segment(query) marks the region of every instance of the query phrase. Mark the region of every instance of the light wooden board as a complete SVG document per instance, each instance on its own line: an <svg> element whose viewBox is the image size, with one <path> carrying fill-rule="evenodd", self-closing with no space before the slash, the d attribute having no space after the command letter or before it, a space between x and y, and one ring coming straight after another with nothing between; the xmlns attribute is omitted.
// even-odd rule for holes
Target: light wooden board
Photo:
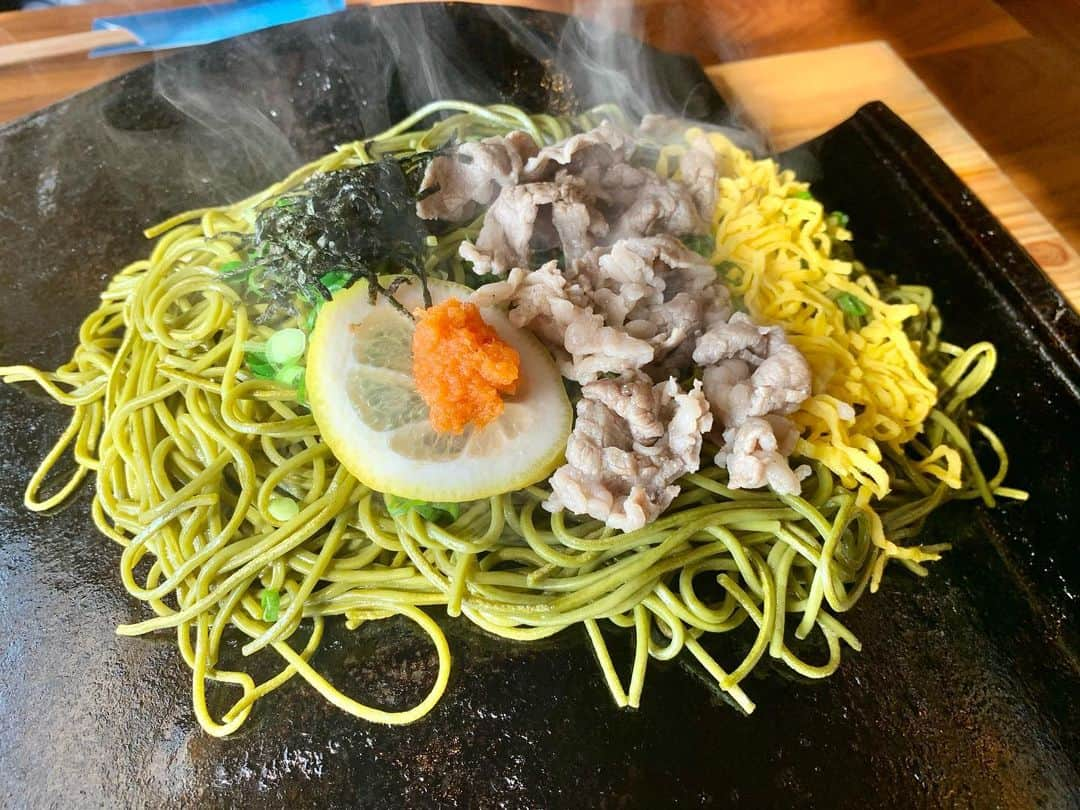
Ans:
<svg viewBox="0 0 1080 810"><path fill-rule="evenodd" d="M861 105L872 100L882 100L915 129L968 185L1041 266L1073 305L1080 309L1080 257L891 48L885 42L871 42L727 63L708 67L706 71L725 97L737 105L741 114L765 131L780 150L813 138L850 116Z"/></svg>

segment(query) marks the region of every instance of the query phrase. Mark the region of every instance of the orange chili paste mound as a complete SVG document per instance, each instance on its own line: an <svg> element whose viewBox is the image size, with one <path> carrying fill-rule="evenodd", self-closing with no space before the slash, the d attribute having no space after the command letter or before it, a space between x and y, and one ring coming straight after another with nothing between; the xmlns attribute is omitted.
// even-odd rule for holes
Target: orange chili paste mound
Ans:
<svg viewBox="0 0 1080 810"><path fill-rule="evenodd" d="M474 304L451 298L425 310L419 309L414 313L417 322L412 341L413 371L416 389L429 408L429 419L434 429L441 433L460 434L469 423L482 427L498 417L504 409L502 394L514 394L519 376L519 355L483 319L478 308Z"/></svg>

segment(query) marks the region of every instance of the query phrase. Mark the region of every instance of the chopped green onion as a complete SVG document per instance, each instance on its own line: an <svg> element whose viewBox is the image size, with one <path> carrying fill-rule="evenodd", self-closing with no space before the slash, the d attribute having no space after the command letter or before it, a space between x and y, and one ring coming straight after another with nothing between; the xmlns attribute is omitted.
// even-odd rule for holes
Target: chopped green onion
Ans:
<svg viewBox="0 0 1080 810"><path fill-rule="evenodd" d="M715 242L712 236L708 235L689 235L680 238L685 246L697 253L707 258L712 256L715 249Z"/></svg>
<svg viewBox="0 0 1080 810"><path fill-rule="evenodd" d="M809 190L803 190L791 195L795 198L805 200L814 200L813 196Z"/></svg>
<svg viewBox="0 0 1080 810"><path fill-rule="evenodd" d="M849 217L845 212L837 210L830 213L829 218L831 220L840 227L846 227L851 219Z"/></svg>
<svg viewBox="0 0 1080 810"><path fill-rule="evenodd" d="M274 622L278 619L280 603L280 595L278 590L274 589L263 589L260 593L260 598L263 622Z"/></svg>
<svg viewBox="0 0 1080 810"><path fill-rule="evenodd" d="M869 314L870 310L862 300L853 294L847 293L843 293L836 297L836 303L845 314L855 317L863 317Z"/></svg>
<svg viewBox="0 0 1080 810"><path fill-rule="evenodd" d="M502 277L492 274L476 274L473 270L473 264L464 261L463 263L471 276L471 279L466 282L475 289L486 284L496 282L502 280Z"/></svg>
<svg viewBox="0 0 1080 810"><path fill-rule="evenodd" d="M294 364L289 364L278 369L274 377L275 380L291 388L296 388L304 373L304 367Z"/></svg>
<svg viewBox="0 0 1080 810"><path fill-rule="evenodd" d="M290 327L275 332L267 342L265 352L267 360L277 366L283 366L302 357L306 347L306 336L302 330L294 327Z"/></svg>
<svg viewBox="0 0 1080 810"><path fill-rule="evenodd" d="M430 521L437 521L443 514L448 515L453 519L457 519L460 515L460 504L451 502L428 502L420 500L401 498L388 493L384 498L389 514L398 517L403 517L411 511L415 511L423 518Z"/></svg>
<svg viewBox="0 0 1080 810"><path fill-rule="evenodd" d="M224 275L226 275L244 266L245 262L238 260L233 260L223 264L219 268L219 272Z"/></svg>
<svg viewBox="0 0 1080 810"><path fill-rule="evenodd" d="M438 243L438 238L433 235L428 235L425 239L425 244L429 247L437 247Z"/></svg>
<svg viewBox="0 0 1080 810"><path fill-rule="evenodd" d="M332 293L344 288L349 280L351 274L343 270L332 270L322 275L318 280Z"/></svg>
<svg viewBox="0 0 1080 810"><path fill-rule="evenodd" d="M255 377L266 379L274 379L276 374L276 369L267 359L265 355L257 352L247 352L245 356L245 362L248 368Z"/></svg>
<svg viewBox="0 0 1080 810"><path fill-rule="evenodd" d="M714 265L714 269L729 283L737 283L742 272L742 268L738 263L728 260L724 260Z"/></svg>
<svg viewBox="0 0 1080 810"><path fill-rule="evenodd" d="M299 510L299 506L296 501L289 497L274 495L269 499L268 510L269 514L276 520L284 522L290 520L298 514Z"/></svg>

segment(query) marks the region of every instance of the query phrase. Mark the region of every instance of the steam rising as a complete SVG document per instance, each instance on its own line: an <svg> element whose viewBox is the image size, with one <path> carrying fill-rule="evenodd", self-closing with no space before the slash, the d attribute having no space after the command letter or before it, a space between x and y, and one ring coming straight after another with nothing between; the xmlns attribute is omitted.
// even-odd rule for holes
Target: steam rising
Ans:
<svg viewBox="0 0 1080 810"><path fill-rule="evenodd" d="M427 4L355 9L282 29L275 29L157 60L153 73L135 73L125 79L120 92L105 100L97 136L106 148L154 160L149 169L142 160L123 161L118 188L154 201L145 224L180 208L233 200L266 185L341 142L371 135L425 103L439 98L460 98L481 103L512 102L530 110L560 113L612 101L636 119L651 112L712 122L742 144L760 149L763 142L736 123L694 63L654 51L618 31L632 31L631 5L607 0L587 5L590 22L502 7ZM145 177L174 178L187 195L146 194Z"/></svg>
<svg viewBox="0 0 1080 810"><path fill-rule="evenodd" d="M623 31L636 32L632 4L603 0L603 2L583 4L582 11L587 10L591 23L573 22L564 28L554 45L526 25L508 9L498 6L491 10L492 17L529 53L537 59L569 66L576 76L574 91L595 103L610 101L618 104L632 116L638 118L650 112L693 117L694 97L674 98L661 85L654 66L650 64L642 41L617 33Z"/></svg>

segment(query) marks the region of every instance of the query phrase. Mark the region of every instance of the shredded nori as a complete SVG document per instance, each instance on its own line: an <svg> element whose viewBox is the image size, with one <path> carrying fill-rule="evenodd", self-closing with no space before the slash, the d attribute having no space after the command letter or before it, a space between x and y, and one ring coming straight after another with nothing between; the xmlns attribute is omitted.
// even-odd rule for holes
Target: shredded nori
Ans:
<svg viewBox="0 0 1080 810"><path fill-rule="evenodd" d="M392 295L397 286L418 277L422 283L425 305L431 305L423 265L427 228L415 213L416 192L428 158L427 154L401 161L389 159L314 176L301 187L277 198L258 213L253 234L244 238L247 261L227 269L223 275L252 301L268 304L258 322L273 323L298 314L298 304L316 307L333 294L323 279L332 272L339 281L336 288L349 287L362 277L368 281L372 303L380 293L401 312L408 314ZM379 276L400 275L390 288L382 286Z"/></svg>

